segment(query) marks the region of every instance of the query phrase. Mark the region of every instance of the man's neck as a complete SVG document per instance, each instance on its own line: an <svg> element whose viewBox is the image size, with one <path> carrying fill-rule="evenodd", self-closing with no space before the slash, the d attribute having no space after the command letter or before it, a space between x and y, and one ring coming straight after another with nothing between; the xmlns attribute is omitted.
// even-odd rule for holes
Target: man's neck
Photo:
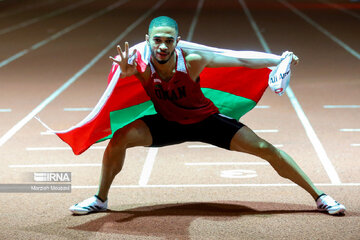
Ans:
<svg viewBox="0 0 360 240"><path fill-rule="evenodd" d="M170 72L175 69L176 58L176 54L174 53L166 63L162 64L158 63L156 59L152 58L151 61L152 62L154 66L157 71L157 72L164 73Z"/></svg>

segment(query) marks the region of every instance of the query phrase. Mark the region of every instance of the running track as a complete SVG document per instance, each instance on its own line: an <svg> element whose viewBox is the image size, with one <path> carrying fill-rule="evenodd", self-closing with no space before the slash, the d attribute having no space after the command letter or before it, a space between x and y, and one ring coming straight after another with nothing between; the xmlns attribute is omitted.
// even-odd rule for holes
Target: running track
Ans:
<svg viewBox="0 0 360 240"><path fill-rule="evenodd" d="M360 167L358 157L360 153L360 34L360 3L341 0L281 0L277 1L255 0L163 0L84 0L80 1L60 0L17 1L3 0L0 4L0 184L30 183L33 172L72 172L72 193L0 193L1 205L0 239L222 239L360 239ZM300 58L300 64L293 69L293 75L287 95L279 97L268 90L256 108L243 117L242 121L268 140L290 154L320 188L347 206L348 211L345 217L334 217L316 212L313 200L305 191L278 176L264 161L248 155L225 151L200 143L187 143L158 149L136 148L129 150L123 171L114 181L110 194L109 212L75 217L67 210L69 206L94 194L97 187L103 150L107 143L102 143L79 156L74 156L58 138L50 134L33 118L36 114L53 129L65 129L82 120L96 103L106 87L106 80L111 64L106 56L117 54L114 45L128 40L131 45L143 41L150 19L160 15L169 15L179 22L180 32L183 39L223 48L265 51L279 54L286 50L294 51Z"/></svg>

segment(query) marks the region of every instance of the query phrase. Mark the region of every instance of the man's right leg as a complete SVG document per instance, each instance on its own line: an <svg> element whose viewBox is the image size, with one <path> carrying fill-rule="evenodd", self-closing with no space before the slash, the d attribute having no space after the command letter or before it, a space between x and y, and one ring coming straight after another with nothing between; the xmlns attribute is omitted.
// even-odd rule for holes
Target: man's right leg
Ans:
<svg viewBox="0 0 360 240"><path fill-rule="evenodd" d="M137 146L150 146L152 143L152 137L148 126L141 120L137 120L115 132L106 149L103 156L102 166L99 187L97 195L94 196L70 207L70 211L76 214L85 214L96 211L106 210L107 206L107 198L110 187L114 178L121 170L123 166L125 157L126 149Z"/></svg>

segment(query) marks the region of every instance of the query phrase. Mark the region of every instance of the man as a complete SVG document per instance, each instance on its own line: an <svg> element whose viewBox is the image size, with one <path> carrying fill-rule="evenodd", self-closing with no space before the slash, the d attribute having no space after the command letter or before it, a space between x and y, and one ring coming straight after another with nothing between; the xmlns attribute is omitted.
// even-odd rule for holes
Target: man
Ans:
<svg viewBox="0 0 360 240"><path fill-rule="evenodd" d="M110 59L120 66L121 72L120 79L135 75L142 85L154 104L157 114L143 117L129 124L115 132L106 149L103 158L102 169L98 193L94 196L70 207L71 211L76 214L84 214L106 210L108 201L108 191L115 176L121 171L124 161L126 149L137 146L164 146L189 141L200 141L212 144L225 149L248 153L262 158L270 163L280 176L289 179L303 188L314 198L320 211L326 211L330 214L339 214L345 212L345 207L315 187L311 181L290 156L259 137L249 128L236 120L220 114L218 108L201 93L199 76L204 68L235 67L264 68L278 65L282 59L278 57L248 58L238 58L231 56L226 56L207 51L183 49L177 47L179 40L177 22L170 18L163 16L151 20L146 41L151 51L151 59L144 72L138 70L135 62L128 60L136 54L136 50L129 56L129 43L125 43L124 53L119 45L117 49L120 57ZM293 64L298 63L298 58L290 52L284 55L291 54Z"/></svg>

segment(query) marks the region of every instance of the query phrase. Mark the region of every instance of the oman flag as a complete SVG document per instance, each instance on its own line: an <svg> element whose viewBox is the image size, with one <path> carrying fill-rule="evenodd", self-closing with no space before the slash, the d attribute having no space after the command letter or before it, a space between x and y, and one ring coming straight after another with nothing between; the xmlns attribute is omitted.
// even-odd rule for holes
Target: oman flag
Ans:
<svg viewBox="0 0 360 240"><path fill-rule="evenodd" d="M156 112L152 103L142 86L140 82L135 76L119 79L120 73L120 69L117 64L113 64L111 71L108 78L108 86L101 98L90 114L78 124L64 131L52 131L59 137L70 146L76 155L80 154L86 150L95 143L110 139L115 131L145 115L155 114ZM227 67L223 68L205 68L200 75L200 85L205 96L213 101L221 113L236 119L238 119L254 107L260 99L268 85L269 77L272 70L268 68L256 69L252 69L244 67ZM206 51L211 51L222 55L245 58L259 58L268 57L280 59L280 56L266 53L247 51L236 51L209 47L202 45L184 41L180 41L177 47L183 49L188 49ZM137 53L129 59L129 62L136 61L138 71L143 72L150 60L151 54L149 47L146 42L142 42L131 48L130 52L137 48Z"/></svg>

